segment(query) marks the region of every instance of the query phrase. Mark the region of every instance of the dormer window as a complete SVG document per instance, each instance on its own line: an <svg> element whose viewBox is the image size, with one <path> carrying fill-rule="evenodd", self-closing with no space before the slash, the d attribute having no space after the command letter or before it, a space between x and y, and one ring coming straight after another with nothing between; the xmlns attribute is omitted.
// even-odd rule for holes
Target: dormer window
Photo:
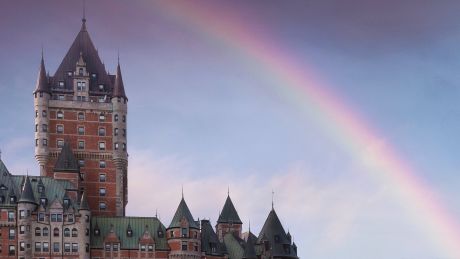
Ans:
<svg viewBox="0 0 460 259"><path fill-rule="evenodd" d="M79 68L79 75L82 76L83 74L83 68Z"/></svg>
<svg viewBox="0 0 460 259"><path fill-rule="evenodd" d="M10 196L10 203L16 203L16 196Z"/></svg>
<svg viewBox="0 0 460 259"><path fill-rule="evenodd" d="M59 81L58 86L60 87L64 87L64 81Z"/></svg>
<svg viewBox="0 0 460 259"><path fill-rule="evenodd" d="M46 198L41 198L40 200L40 204L44 206L46 206L47 200Z"/></svg>
<svg viewBox="0 0 460 259"><path fill-rule="evenodd" d="M41 193L44 191L44 186L42 185L38 185L38 192Z"/></svg>
<svg viewBox="0 0 460 259"><path fill-rule="evenodd" d="M63 202L64 206L67 206L65 207L69 206L70 202L70 200L68 199L64 199Z"/></svg>
<svg viewBox="0 0 460 259"><path fill-rule="evenodd" d="M103 84L99 84L98 86L100 91L104 91L104 85Z"/></svg>
<svg viewBox="0 0 460 259"><path fill-rule="evenodd" d="M95 228L94 231L94 235L96 236L100 236L100 232L99 228Z"/></svg>
<svg viewBox="0 0 460 259"><path fill-rule="evenodd" d="M158 230L158 234L157 232L159 238L163 238L164 236L164 234L162 230Z"/></svg>
<svg viewBox="0 0 460 259"><path fill-rule="evenodd" d="M73 72L72 71L68 71L67 74L69 77L72 76Z"/></svg>
<svg viewBox="0 0 460 259"><path fill-rule="evenodd" d="M97 74L96 73L92 73L91 77L94 79L98 78L97 77Z"/></svg>
<svg viewBox="0 0 460 259"><path fill-rule="evenodd" d="M7 187L3 184L0 185L0 190L7 190Z"/></svg>
<svg viewBox="0 0 460 259"><path fill-rule="evenodd" d="M130 229L127 230L127 235L128 237L132 237L133 233L134 232Z"/></svg>
<svg viewBox="0 0 460 259"><path fill-rule="evenodd" d="M4 203L5 202L5 198L2 194L2 196L0 196L0 203Z"/></svg>

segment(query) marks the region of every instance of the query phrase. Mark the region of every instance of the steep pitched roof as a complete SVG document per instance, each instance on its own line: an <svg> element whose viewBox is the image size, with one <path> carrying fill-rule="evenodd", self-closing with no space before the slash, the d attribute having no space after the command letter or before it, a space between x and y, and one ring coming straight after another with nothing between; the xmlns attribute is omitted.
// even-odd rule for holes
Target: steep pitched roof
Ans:
<svg viewBox="0 0 460 259"><path fill-rule="evenodd" d="M220 214L217 222L220 223L231 223L242 224L242 221L241 221L237 212L231 200L229 195L228 194L226 201L222 210Z"/></svg>
<svg viewBox="0 0 460 259"><path fill-rule="evenodd" d="M181 227L181 222L183 218L185 218L189 224L190 227L199 229L199 227L197 223L194 219L183 197L182 198L173 218L169 226L169 228L177 227Z"/></svg>
<svg viewBox="0 0 460 259"><path fill-rule="evenodd" d="M248 236L246 242L243 258L248 259L253 259L257 258L255 247L256 242L257 238L253 233L249 231Z"/></svg>
<svg viewBox="0 0 460 259"><path fill-rule="evenodd" d="M211 225L209 220L202 220L201 223L201 251L208 255L222 255L226 252L225 249L224 245L220 242L217 235L214 231L212 226Z"/></svg>
<svg viewBox="0 0 460 259"><path fill-rule="evenodd" d="M126 98L122 76L120 66L120 65L118 62L117 68L114 86L113 88L112 97L121 97Z"/></svg>
<svg viewBox="0 0 460 259"><path fill-rule="evenodd" d="M31 183L29 178L27 174L24 179L24 183L22 187L22 190L19 202L23 202L36 203L35 200L34 194L33 192Z"/></svg>
<svg viewBox="0 0 460 259"><path fill-rule="evenodd" d="M274 209L272 208L260 232L257 243L263 243L264 239L270 243L272 250L272 256L280 256L297 258L296 254L294 253L293 249L290 249L291 243L287 236L287 235ZM289 249L285 249L285 245L289 247Z"/></svg>
<svg viewBox="0 0 460 259"><path fill-rule="evenodd" d="M244 253L244 249L245 241L232 233L227 233L224 237L224 239L223 239L229 259L240 259L243 257Z"/></svg>
<svg viewBox="0 0 460 259"><path fill-rule="evenodd" d="M54 169L54 171L72 171L77 172L79 171L79 167L78 162L73 153L69 143L68 141L65 141L63 146L57 159Z"/></svg>
<svg viewBox="0 0 460 259"><path fill-rule="evenodd" d="M42 54L39 71L36 84L36 89L35 87L34 93L41 92L45 92L50 93L48 78L47 77L45 68L43 55Z"/></svg>
<svg viewBox="0 0 460 259"><path fill-rule="evenodd" d="M89 210L89 207L87 199L86 192L83 192L82 197L81 195L80 205L79 209L82 210Z"/></svg>
<svg viewBox="0 0 460 259"><path fill-rule="evenodd" d="M95 80L91 78L89 90L92 91L96 91L99 84L104 84L110 90L112 86L112 83L94 45L86 28L86 20L83 20L81 29L72 44L64 58L53 76L53 86L57 86L58 81L64 81L66 89L71 90L73 89L72 79L66 75L71 71L75 71L76 65L80 58L80 53L86 65L86 69L91 73L94 73L98 76Z"/></svg>

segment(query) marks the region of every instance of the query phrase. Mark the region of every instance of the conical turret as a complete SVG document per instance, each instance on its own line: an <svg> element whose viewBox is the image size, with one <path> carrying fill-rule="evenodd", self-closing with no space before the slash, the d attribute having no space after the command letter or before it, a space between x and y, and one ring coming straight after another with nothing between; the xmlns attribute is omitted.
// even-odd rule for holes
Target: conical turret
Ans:
<svg viewBox="0 0 460 259"><path fill-rule="evenodd" d="M43 92L50 93L50 92L47 75L46 74L46 70L45 68L43 54L42 55L39 71L35 90L34 89L34 94L38 92Z"/></svg>
<svg viewBox="0 0 460 259"><path fill-rule="evenodd" d="M30 180L28 174L25 178L24 183L22 188L22 192L20 197L19 202L22 202L35 203L35 199Z"/></svg>
<svg viewBox="0 0 460 259"><path fill-rule="evenodd" d="M127 98L125 93L123 81L121 71L120 65L118 62L117 68L113 90L112 97L118 97Z"/></svg>

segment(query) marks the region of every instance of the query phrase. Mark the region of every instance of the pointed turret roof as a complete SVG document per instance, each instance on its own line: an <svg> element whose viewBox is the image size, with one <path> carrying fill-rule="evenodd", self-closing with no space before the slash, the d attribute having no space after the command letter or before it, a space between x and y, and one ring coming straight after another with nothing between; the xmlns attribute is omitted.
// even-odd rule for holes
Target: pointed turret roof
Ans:
<svg viewBox="0 0 460 259"><path fill-rule="evenodd" d="M36 84L36 89L35 87L34 93L41 92L45 92L50 93L48 78L47 79L46 71L45 67L44 62L43 54L42 54L39 71Z"/></svg>
<svg viewBox="0 0 460 259"><path fill-rule="evenodd" d="M290 257L297 258L297 257L292 249L286 250L283 245L291 245L291 243L288 239L287 235L274 209L272 208L265 222L259 235L258 242L262 243L263 239L268 240L271 246L272 250L272 256L286 256Z"/></svg>
<svg viewBox="0 0 460 259"><path fill-rule="evenodd" d="M89 210L89 207L87 199L86 192L83 192L82 196L81 197L80 204L80 208L78 209L83 210Z"/></svg>
<svg viewBox="0 0 460 259"><path fill-rule="evenodd" d="M28 174L24 179L24 183L22 187L22 190L19 202L24 202L35 203L35 199L30 180Z"/></svg>
<svg viewBox="0 0 460 259"><path fill-rule="evenodd" d="M208 255L223 255L225 251L224 245L220 242L218 237L213 228L209 220L201 220L201 251Z"/></svg>
<svg viewBox="0 0 460 259"><path fill-rule="evenodd" d="M123 81L121 72L120 63L118 62L116 74L115 81L113 89L112 97L120 97L127 98L125 93Z"/></svg>
<svg viewBox="0 0 460 259"><path fill-rule="evenodd" d="M217 221L219 223L227 223L242 224L242 223L229 195L228 194L226 201Z"/></svg>
<svg viewBox="0 0 460 259"><path fill-rule="evenodd" d="M255 247L256 242L257 238L253 233L249 231L248 236L246 242L243 258L246 259L253 259L257 258Z"/></svg>
<svg viewBox="0 0 460 259"><path fill-rule="evenodd" d="M57 159L55 166L54 171L72 171L77 172L79 171L79 167L78 162L73 153L71 149L69 141L65 141L60 153Z"/></svg>
<svg viewBox="0 0 460 259"><path fill-rule="evenodd" d="M86 70L97 75L97 79L91 79L90 84L90 91L96 91L99 84L105 84L108 90L112 88L112 83L94 45L86 28L86 19L83 19L81 28L75 39L55 73L53 77L54 81L53 84L56 85L60 81L66 81L65 87L70 90L73 90L73 85L70 78L69 78L66 73L75 71L77 62L82 58L86 64Z"/></svg>
<svg viewBox="0 0 460 259"><path fill-rule="evenodd" d="M193 217L183 197L182 198L169 227L169 228L180 227L181 227L181 222L183 218L185 218L189 224L190 227L199 229L197 222L195 222Z"/></svg>

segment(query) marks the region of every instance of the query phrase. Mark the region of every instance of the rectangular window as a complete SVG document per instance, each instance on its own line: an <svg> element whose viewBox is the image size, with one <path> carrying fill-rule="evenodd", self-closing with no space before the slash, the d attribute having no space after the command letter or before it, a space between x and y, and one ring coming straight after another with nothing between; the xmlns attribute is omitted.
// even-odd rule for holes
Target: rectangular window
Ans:
<svg viewBox="0 0 460 259"><path fill-rule="evenodd" d="M100 188L99 191L99 195L102 196L106 196L106 189L104 188Z"/></svg>
<svg viewBox="0 0 460 259"><path fill-rule="evenodd" d="M68 214L68 218L67 216L68 222L74 222L74 218L73 214ZM72 236L74 236L74 234L72 231Z"/></svg>
<svg viewBox="0 0 460 259"><path fill-rule="evenodd" d="M47 112L48 111L44 110L42 112L42 117L46 117L45 118L47 117Z"/></svg>
<svg viewBox="0 0 460 259"><path fill-rule="evenodd" d="M51 222L57 222L57 215L55 214L51 214Z"/></svg>
<svg viewBox="0 0 460 259"><path fill-rule="evenodd" d="M65 100L65 96L63 95L58 95L58 100Z"/></svg>
<svg viewBox="0 0 460 259"><path fill-rule="evenodd" d="M78 115L78 120L84 120L85 118L85 116L83 112L79 112Z"/></svg>
<svg viewBox="0 0 460 259"><path fill-rule="evenodd" d="M56 132L59 133L63 133L64 131L64 126L62 125L57 125L56 128Z"/></svg>
<svg viewBox="0 0 460 259"><path fill-rule="evenodd" d="M126 115L123 115L122 118L122 122L126 122Z"/></svg>
<svg viewBox="0 0 460 259"><path fill-rule="evenodd" d="M10 222L14 221L14 211L8 211L8 222Z"/></svg>
<svg viewBox="0 0 460 259"><path fill-rule="evenodd" d="M182 242L182 251L187 251L187 242Z"/></svg>
<svg viewBox="0 0 460 259"><path fill-rule="evenodd" d="M35 132L38 132L38 124L35 124Z"/></svg>
<svg viewBox="0 0 460 259"><path fill-rule="evenodd" d="M14 228L10 228L9 231L9 240L14 240L16 235L15 234L15 229Z"/></svg>
<svg viewBox="0 0 460 259"><path fill-rule="evenodd" d="M78 252L78 243L72 243L72 252Z"/></svg>
<svg viewBox="0 0 460 259"><path fill-rule="evenodd" d="M20 251L24 251L25 249L25 243L24 242L20 242L19 244L20 248Z"/></svg>
<svg viewBox="0 0 460 259"><path fill-rule="evenodd" d="M126 143L123 143L123 151L126 151Z"/></svg>
<svg viewBox="0 0 460 259"><path fill-rule="evenodd" d="M182 228L182 237L187 237L188 235L187 236L188 232L187 234L187 228Z"/></svg>
<svg viewBox="0 0 460 259"><path fill-rule="evenodd" d="M106 182L106 174L99 174L99 181L102 182Z"/></svg>
<svg viewBox="0 0 460 259"><path fill-rule="evenodd" d="M119 146L119 144L118 143L114 143L114 149L117 150L118 150Z"/></svg>
<svg viewBox="0 0 460 259"><path fill-rule="evenodd" d="M63 220L62 215L62 214L57 214L57 222L62 222L62 218ZM65 199L64 202L65 204Z"/></svg>
<svg viewBox="0 0 460 259"><path fill-rule="evenodd" d="M99 209L102 210L106 210L106 203L104 202L100 202L99 205Z"/></svg>
<svg viewBox="0 0 460 259"><path fill-rule="evenodd" d="M99 127L99 136L105 136L106 135L106 131L105 128L101 127L100 129Z"/></svg>
<svg viewBox="0 0 460 259"><path fill-rule="evenodd" d="M62 87L64 86L64 81L59 81L59 86Z"/></svg>
<svg viewBox="0 0 460 259"><path fill-rule="evenodd" d="M99 142L99 150L105 150L106 149L105 144L105 142Z"/></svg>
<svg viewBox="0 0 460 259"><path fill-rule="evenodd" d="M83 141L78 141L78 149L84 149L85 147L85 142Z"/></svg>
<svg viewBox="0 0 460 259"><path fill-rule="evenodd" d="M153 245L148 245L148 251L151 252L153 251Z"/></svg>
<svg viewBox="0 0 460 259"><path fill-rule="evenodd" d="M37 118L39 113L38 110L35 110L35 117Z"/></svg>
<svg viewBox="0 0 460 259"><path fill-rule="evenodd" d="M118 130L119 132L118 128L115 128L114 131L114 136L118 136Z"/></svg>
<svg viewBox="0 0 460 259"><path fill-rule="evenodd" d="M104 114L100 114L99 117L99 121L102 121L100 122L105 121L105 115Z"/></svg>
<svg viewBox="0 0 460 259"><path fill-rule="evenodd" d="M111 249L111 248L110 244L106 244L105 247L105 251L110 251Z"/></svg>
<svg viewBox="0 0 460 259"><path fill-rule="evenodd" d="M15 246L13 245L9 245L9 255L11 256L15 255Z"/></svg>
<svg viewBox="0 0 460 259"><path fill-rule="evenodd" d="M39 213L38 216L38 221L39 221L43 222L45 219L45 214L43 213Z"/></svg>
<svg viewBox="0 0 460 259"><path fill-rule="evenodd" d="M100 161L99 163L99 167L102 168L106 168L106 162L104 161Z"/></svg>
<svg viewBox="0 0 460 259"><path fill-rule="evenodd" d="M42 124L42 132L48 132L48 128L47 124Z"/></svg>
<svg viewBox="0 0 460 259"><path fill-rule="evenodd" d="M71 252L71 244L69 243L65 243L64 246L64 252Z"/></svg>
<svg viewBox="0 0 460 259"><path fill-rule="evenodd" d="M57 148L62 148L64 145L64 140L57 140Z"/></svg>
<svg viewBox="0 0 460 259"><path fill-rule="evenodd" d="M47 139L43 139L43 146L48 146L48 144Z"/></svg>
<svg viewBox="0 0 460 259"><path fill-rule="evenodd" d="M19 229L20 231L19 232L20 234L24 234L25 232L25 226L24 225L20 225Z"/></svg>
<svg viewBox="0 0 460 259"><path fill-rule="evenodd" d="M58 242L54 242L53 245L53 252L59 252L60 250L60 243Z"/></svg>
<svg viewBox="0 0 460 259"><path fill-rule="evenodd" d="M113 244L113 251L118 251L118 246L119 248L118 244Z"/></svg>
<svg viewBox="0 0 460 259"><path fill-rule="evenodd" d="M81 159L77 161L79 162L78 163L80 167L84 167L85 165L85 160Z"/></svg>
<svg viewBox="0 0 460 259"><path fill-rule="evenodd" d="M20 210L19 213L19 217L20 219L24 219L25 217L25 211L24 210Z"/></svg>
<svg viewBox="0 0 460 259"><path fill-rule="evenodd" d="M123 129L123 134L122 134L125 138L126 134L126 129Z"/></svg>
<svg viewBox="0 0 460 259"><path fill-rule="evenodd" d="M84 135L85 133L85 128L81 126L79 126L78 129L78 134L80 135Z"/></svg>
<svg viewBox="0 0 460 259"><path fill-rule="evenodd" d="M62 111L58 111L56 117L57 115L57 119L63 119L64 117L64 115Z"/></svg>
<svg viewBox="0 0 460 259"><path fill-rule="evenodd" d="M141 245L141 246L140 250L143 251L147 250L146 249L146 246L145 245Z"/></svg>
<svg viewBox="0 0 460 259"><path fill-rule="evenodd" d="M48 242L44 242L43 245L42 249L44 253L45 252L48 252L49 250L49 243Z"/></svg>
<svg viewBox="0 0 460 259"><path fill-rule="evenodd" d="M35 139L35 146L38 146L39 144L39 139Z"/></svg>
<svg viewBox="0 0 460 259"><path fill-rule="evenodd" d="M100 91L103 91L104 89L104 85L103 84L99 84L99 86L98 86Z"/></svg>
<svg viewBox="0 0 460 259"><path fill-rule="evenodd" d="M41 243L39 242L35 242L35 252L41 252L42 251L41 247Z"/></svg>

